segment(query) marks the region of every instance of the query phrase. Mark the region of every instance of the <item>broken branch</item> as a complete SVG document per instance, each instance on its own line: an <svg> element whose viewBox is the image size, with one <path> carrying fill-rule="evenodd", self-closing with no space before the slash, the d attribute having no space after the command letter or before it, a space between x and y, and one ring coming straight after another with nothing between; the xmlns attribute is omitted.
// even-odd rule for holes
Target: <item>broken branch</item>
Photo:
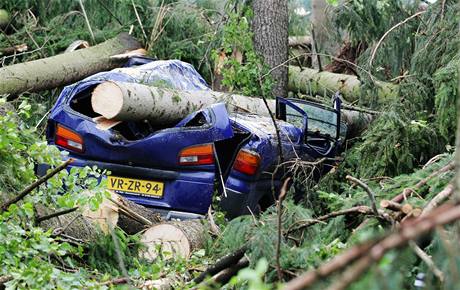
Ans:
<svg viewBox="0 0 460 290"><path fill-rule="evenodd" d="M39 217L36 218L36 223L39 223L46 220L53 218L70 213L75 211L79 208L78 207L74 207L72 208L59 211L46 215Z"/></svg>
<svg viewBox="0 0 460 290"><path fill-rule="evenodd" d="M369 198L371 202L372 211L373 210L376 217L379 217L380 215L377 208L375 199L375 195L373 191L369 188L369 186L360 180L349 175L348 176L347 174L346 179L358 185L365 190L368 195Z"/></svg>
<svg viewBox="0 0 460 290"><path fill-rule="evenodd" d="M359 258L357 262L342 274L342 275L328 290L343 290L369 269L372 264L379 261L387 251L405 245L411 240L413 240L424 234L430 232L438 226L450 223L460 219L460 205L447 204L438 208L426 216L412 221L402 225L398 231L388 234L380 240L353 247L349 250L342 254L337 256L317 269L308 272L292 280L286 284L285 290L289 290L302 289L312 285L318 278L325 277L333 273L346 267Z"/></svg>
<svg viewBox="0 0 460 290"><path fill-rule="evenodd" d="M211 277L223 270L231 266L236 264L244 255L247 249L247 245L242 247L229 255L223 257L219 260L213 265L209 267L203 272L193 280L197 284L201 282L207 277Z"/></svg>
<svg viewBox="0 0 460 290"><path fill-rule="evenodd" d="M282 234L282 203L284 199L286 196L291 178L289 177L285 179L285 180L280 191L280 192L277 204L277 224L278 232L276 248L276 267L278 278L281 281L283 277L282 271L280 263L280 253Z"/></svg>
<svg viewBox="0 0 460 290"><path fill-rule="evenodd" d="M415 191L419 189L423 186L427 184L428 181L437 176L443 173L454 169L455 167L454 162L449 162L448 164L441 168L433 172L428 176L419 181L414 187L410 188L405 188L402 193L396 196L391 200L394 202L401 203L403 200L407 198L411 191Z"/></svg>
<svg viewBox="0 0 460 290"><path fill-rule="evenodd" d="M9 206L19 201L29 194L29 193L42 184L61 171L66 168L69 164L73 162L73 161L72 157L60 165L50 171L45 175L37 180L33 183L20 192L17 196L7 201L1 206L0 211L0 212L3 211L7 210Z"/></svg>

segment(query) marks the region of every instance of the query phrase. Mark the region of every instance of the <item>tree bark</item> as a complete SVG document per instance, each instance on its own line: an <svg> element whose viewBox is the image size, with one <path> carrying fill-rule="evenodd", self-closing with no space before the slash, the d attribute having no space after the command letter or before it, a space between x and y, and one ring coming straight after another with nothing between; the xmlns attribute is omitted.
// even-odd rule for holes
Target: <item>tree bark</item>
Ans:
<svg viewBox="0 0 460 290"><path fill-rule="evenodd" d="M93 47L88 48L28 62L11 65L0 69L0 95L5 94L9 94L9 99L15 98L18 94L26 92L34 92L54 88L72 83L101 71L106 71L120 66L126 59L113 56L141 48L141 44L128 34L122 33L116 37Z"/></svg>
<svg viewBox="0 0 460 290"><path fill-rule="evenodd" d="M310 47L312 41L310 36L290 36L288 39L289 48L290 47L301 46Z"/></svg>
<svg viewBox="0 0 460 290"><path fill-rule="evenodd" d="M161 222L161 218L158 213L151 209L135 203L117 194L112 194L113 199L117 202L118 209L120 213L117 225L128 234L132 235L140 232L145 229L150 225L155 224ZM134 217L122 209L125 207L136 214ZM136 220L137 215L141 216L144 219L137 218ZM149 223L145 221L151 222Z"/></svg>
<svg viewBox="0 0 460 290"><path fill-rule="evenodd" d="M456 140L455 160L454 161L456 176L455 174L454 187L454 195L457 200L460 200L460 114L458 114L457 119ZM457 112L460 112L460 99L457 99ZM460 88L460 83L459 85L459 90Z"/></svg>
<svg viewBox="0 0 460 290"><path fill-rule="evenodd" d="M272 69L271 76L274 81L274 86L271 93L275 96L287 97L287 88L288 78L287 74L288 46L288 0L253 0L254 19L253 23L254 41L254 45L256 52L262 56L265 63Z"/></svg>
<svg viewBox="0 0 460 290"><path fill-rule="evenodd" d="M165 258L170 258L177 255L181 256L185 258L189 258L193 251L199 249L204 245L206 228L203 224L201 220L188 220L184 221L174 221L157 224L151 227L142 234L140 241L147 247L141 254L142 257L150 261L154 261L160 254ZM159 247L161 252L158 251Z"/></svg>
<svg viewBox="0 0 460 290"><path fill-rule="evenodd" d="M304 93L310 95L318 95L327 96L339 91L347 102L353 102L357 100L362 93L360 80L355 76L325 72L318 72L317 70L306 68L301 69L297 67L291 66L289 68L289 90ZM397 98L397 94L398 86L390 83L377 81L378 90L377 92L379 101L382 102Z"/></svg>
<svg viewBox="0 0 460 290"><path fill-rule="evenodd" d="M221 102L225 103L229 112L247 112L257 114L264 116L269 116L269 112L261 98L250 97L228 93L217 92L213 91L181 91L163 88L149 86L133 83L111 82L104 82L96 87L93 93L91 102L95 112L100 114L105 118L114 120L127 121L142 120L147 119L154 123L163 125L176 123L191 113L210 105ZM343 109L342 112L342 119L348 126L348 130L347 137L353 137L358 136L368 125L375 118L371 114L350 110ZM267 102L272 112L276 111L276 101L270 98Z"/></svg>
<svg viewBox="0 0 460 290"><path fill-rule="evenodd" d="M179 121L189 114L207 106L221 102L227 103L227 107L230 112L250 112L265 115L269 115L262 99L227 93L211 91L181 91L132 83L110 82L104 82L96 87L93 92L91 101L93 110L108 119L113 119L123 121L142 120L147 119L158 124L170 124ZM273 110L275 107L274 99L271 105Z"/></svg>
<svg viewBox="0 0 460 290"><path fill-rule="evenodd" d="M111 191L111 195L109 198L105 197L96 211L92 211L86 206L79 210L40 221L39 226L47 230L50 229L79 240L90 242L95 240L101 235L109 234L111 228L117 226L129 234L135 234L145 229L145 228L161 221L160 216L152 210L134 203ZM37 215L41 217L50 215L53 211L42 205L35 205ZM90 196L94 193L86 191L81 194Z"/></svg>

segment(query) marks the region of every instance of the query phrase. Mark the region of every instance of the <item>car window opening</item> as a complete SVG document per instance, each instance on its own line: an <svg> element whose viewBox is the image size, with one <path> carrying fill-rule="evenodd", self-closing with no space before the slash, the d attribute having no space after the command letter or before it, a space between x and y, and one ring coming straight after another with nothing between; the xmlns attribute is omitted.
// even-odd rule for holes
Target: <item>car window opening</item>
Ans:
<svg viewBox="0 0 460 290"><path fill-rule="evenodd" d="M133 121L123 122L111 128L111 130L116 133L113 138L128 141L140 140L159 130L172 127L176 124L164 124L154 126L147 120L140 121ZM92 109L91 100L91 94L95 86L92 86L80 92L74 96L70 102L71 109L92 119L101 116ZM193 118L183 125L183 127L199 127L208 123L205 116L202 112L198 112Z"/></svg>
<svg viewBox="0 0 460 290"><path fill-rule="evenodd" d="M198 112L194 117L183 125L183 127L200 127L208 123L205 116L202 112Z"/></svg>
<svg viewBox="0 0 460 290"><path fill-rule="evenodd" d="M250 138L251 134L247 132L241 130L233 127L234 135L232 138L220 141L215 142L215 147L217 158L218 158L224 180L228 177L232 165L236 157L238 152L241 148Z"/></svg>

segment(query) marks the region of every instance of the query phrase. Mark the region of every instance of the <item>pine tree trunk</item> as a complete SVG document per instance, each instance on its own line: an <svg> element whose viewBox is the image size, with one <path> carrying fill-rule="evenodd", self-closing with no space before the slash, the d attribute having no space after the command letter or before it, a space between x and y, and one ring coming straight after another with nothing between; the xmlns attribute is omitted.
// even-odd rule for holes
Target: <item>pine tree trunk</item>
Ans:
<svg viewBox="0 0 460 290"><path fill-rule="evenodd" d="M460 114L458 113L457 114L457 119L456 140L455 161L455 168L456 172L454 184L454 194L456 199L460 201ZM459 112L460 112L460 99L457 99L457 112Z"/></svg>
<svg viewBox="0 0 460 290"><path fill-rule="evenodd" d="M110 190L111 195L108 199L105 195L97 210L93 211L86 206L76 211L40 221L38 225L46 230L51 229L54 231L62 231L63 234L72 238L89 242L96 240L99 236L109 234L111 228L117 226L128 234L135 234L161 221L160 215L151 209L142 206L128 200ZM54 211L38 203L35 207L36 212L39 217L43 217L52 214ZM80 193L88 196L95 194L89 191Z"/></svg>
<svg viewBox="0 0 460 290"><path fill-rule="evenodd" d="M120 66L126 59L110 58L112 56L141 48L140 43L131 36L125 33L123 33L114 38L92 47L41 59L0 68L0 95L5 94L9 94L9 100L24 92L35 92L58 87L72 83L94 74L98 72L110 70Z"/></svg>
<svg viewBox="0 0 460 290"><path fill-rule="evenodd" d="M135 83L109 82L104 82L96 87L92 95L91 103L94 111L109 119L113 119L123 121L143 120L147 119L156 124L170 124L179 121L191 113L210 105L222 102L227 104L227 107L230 112L250 112L258 114L267 115L268 113L262 99L226 93L211 91L181 91L144 85ZM275 109L274 102L271 109Z"/></svg>
<svg viewBox="0 0 460 290"><path fill-rule="evenodd" d="M212 91L181 91L149 86L133 83L111 82L105 82L96 87L92 96L92 102L93 110L108 119L124 121L144 120L145 119L150 120L152 124L156 124L163 125L176 123L191 113L202 108L218 103L225 103L229 112L247 112L264 116L269 116L268 111L262 99L258 98ZM348 124L348 132L347 136L357 136L364 130L373 119L372 115L355 111L343 109L342 114L343 120ZM276 112L276 101L270 98L267 102L271 111Z"/></svg>
<svg viewBox="0 0 460 290"><path fill-rule="evenodd" d="M291 66L289 68L289 90L296 92L300 92L309 95L318 95L327 96L339 91L347 102L353 102L357 100L362 93L361 90L361 81L355 76L325 72L318 72L317 70L306 68L301 69L297 67ZM398 86L390 83L382 82L378 81L376 85L378 86L378 98L381 103L397 97L397 92Z"/></svg>
<svg viewBox="0 0 460 290"><path fill-rule="evenodd" d="M271 75L274 81L274 86L271 93L275 96L287 97L287 70L288 50L288 0L253 0L254 19L253 25L254 39L254 45L256 52L262 56L264 61L272 70Z"/></svg>

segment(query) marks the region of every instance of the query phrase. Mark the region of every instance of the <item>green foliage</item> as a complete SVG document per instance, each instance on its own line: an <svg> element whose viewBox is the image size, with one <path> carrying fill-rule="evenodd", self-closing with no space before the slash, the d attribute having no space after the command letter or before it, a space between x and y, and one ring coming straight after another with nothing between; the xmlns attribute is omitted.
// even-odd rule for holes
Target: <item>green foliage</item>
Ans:
<svg viewBox="0 0 460 290"><path fill-rule="evenodd" d="M273 83L269 75L269 70L267 66L263 64L261 57L255 52L253 42L253 35L250 28L250 21L252 17L252 12L249 8L245 7L241 13L229 12L227 22L223 28L222 37L222 45L220 51L231 57L226 58L222 66L222 73L223 77L222 84L227 87L230 91L240 92L245 95L254 96L271 96L271 88ZM213 54L216 63L219 57L219 51L215 50ZM242 54L242 63L232 54Z"/></svg>
<svg viewBox="0 0 460 290"><path fill-rule="evenodd" d="M358 59L358 64L367 68L371 50L373 49L372 45L376 43L392 26L402 21L416 12L420 1L387 0L374 0L370 1L360 0L353 0L351 1L344 1L342 5L338 5L335 10L336 14L335 23L341 28L346 30L353 45L359 45L369 46L368 50ZM416 20L412 20L388 35L380 47L375 59L373 67L369 68L374 73L381 79L391 79L408 70L410 66L410 59L414 51L414 38L419 22Z"/></svg>
<svg viewBox="0 0 460 290"><path fill-rule="evenodd" d="M240 288L247 283L248 287L246 288L249 290L268 290L272 288L264 282L263 279L264 275L268 269L268 262L263 258L257 262L255 269L247 268L240 271L237 276L233 277L229 283L229 286L239 287Z"/></svg>
<svg viewBox="0 0 460 290"><path fill-rule="evenodd" d="M443 152L454 143L456 123L456 105L458 97L458 70L459 58L458 53L459 41L457 36L459 16L458 11L459 7L457 1L442 1L430 5L425 13L413 19L394 30L387 36L377 52L373 67L368 69L382 79L388 79L401 75L403 80L399 85L399 98L381 108L384 112L371 125L358 144L347 153L347 164L349 170L363 177L384 175L393 176L409 172L435 155ZM414 13L414 7L397 0L363 2L358 0L346 2L337 19L338 23L349 31L352 41L362 41L371 47L358 60L359 65L367 68L371 51L377 40L392 26ZM373 90L369 89L361 98L361 102L375 105ZM361 75L367 89L372 87L367 74Z"/></svg>
<svg viewBox="0 0 460 290"><path fill-rule="evenodd" d="M429 120L425 119L411 119L405 112L404 108L393 107L389 111L384 113L372 124L372 128L364 134L362 143L357 144L353 149L346 157L346 164L355 170L356 174L362 177L383 176L388 174L392 176L409 172L418 165L428 161L431 157L444 150L444 144L439 140L436 130L431 126L429 126Z"/></svg>
<svg viewBox="0 0 460 290"><path fill-rule="evenodd" d="M53 55L63 52L68 45L78 39L87 40L93 45L110 38L123 31L127 32L133 26L133 36L142 41L149 49L149 54L161 59L180 59L191 63L200 70L202 74L209 77L211 64L205 59L213 43L214 24L217 20L218 13L216 1L205 0L199 1L193 1L182 0L164 4L165 14L160 13L162 1L134 0L142 25L138 21L131 0L114 1L98 0L90 0L82 1L96 40L92 40L78 1L70 0L56 1L30 1L26 0L14 1L3 1L2 6L12 14L18 13L12 24L15 29L10 28L7 32L15 32L7 36L0 34L0 43L9 45L13 44L26 43L30 50L37 50L14 58L10 57L5 59L5 63L9 65L13 61L26 61ZM142 33L142 27L145 32L147 37ZM157 22L157 18L163 20Z"/></svg>

